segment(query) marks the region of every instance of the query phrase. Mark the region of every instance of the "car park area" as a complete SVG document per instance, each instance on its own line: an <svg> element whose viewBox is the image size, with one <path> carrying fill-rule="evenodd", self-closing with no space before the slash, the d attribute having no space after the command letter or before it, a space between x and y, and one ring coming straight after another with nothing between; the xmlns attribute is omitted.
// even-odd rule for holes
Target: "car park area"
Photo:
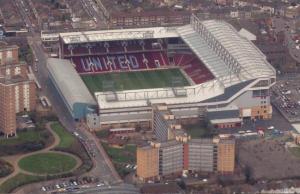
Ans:
<svg viewBox="0 0 300 194"><path fill-rule="evenodd" d="M292 78L294 79L286 79L278 80L275 86L273 86L272 91L272 103L281 113L288 121L292 123L300 121L300 77L295 77Z"/></svg>

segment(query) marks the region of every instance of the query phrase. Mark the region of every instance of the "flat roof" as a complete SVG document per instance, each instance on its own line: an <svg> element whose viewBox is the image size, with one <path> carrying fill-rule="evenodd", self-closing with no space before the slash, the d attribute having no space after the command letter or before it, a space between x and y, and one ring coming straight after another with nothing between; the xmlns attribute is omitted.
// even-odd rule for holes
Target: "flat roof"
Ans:
<svg viewBox="0 0 300 194"><path fill-rule="evenodd" d="M178 37L178 35L175 27L153 27L151 28L146 28L124 29L108 30L94 31L76 32L60 33L59 35L65 44L87 43L92 42L110 41L121 40L147 39L170 38L174 37Z"/></svg>
<svg viewBox="0 0 300 194"><path fill-rule="evenodd" d="M240 122L243 120L240 118L228 118L224 119L214 119L209 121L213 124L226 123L231 123Z"/></svg>
<svg viewBox="0 0 300 194"><path fill-rule="evenodd" d="M96 105L96 102L92 96L84 83L77 72L76 71L72 63L68 60L53 58L48 58L47 63L47 67L52 78L58 86L69 106L70 107L74 107L72 106L76 103L82 103L92 105Z"/></svg>

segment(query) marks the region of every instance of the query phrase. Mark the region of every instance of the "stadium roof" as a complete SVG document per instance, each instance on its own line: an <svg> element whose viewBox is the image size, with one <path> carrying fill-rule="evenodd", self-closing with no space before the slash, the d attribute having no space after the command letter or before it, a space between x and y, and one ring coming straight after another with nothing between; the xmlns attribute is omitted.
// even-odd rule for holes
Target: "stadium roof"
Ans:
<svg viewBox="0 0 300 194"><path fill-rule="evenodd" d="M215 20L211 20L201 21L194 16L195 22L178 28L177 30L180 36L189 46L194 52L204 63L219 81L221 81L226 87L245 81L258 78L264 78L275 77L276 73L273 67L268 63L264 54L250 41L243 37L229 24L223 21Z"/></svg>
<svg viewBox="0 0 300 194"><path fill-rule="evenodd" d="M94 31L76 32L64 33L60 33L60 36L64 43L67 44L84 43L102 41L126 40L142 39L161 38L165 38L178 37L178 35L176 31L176 28L172 27L154 27L150 28L126 29L108 30Z"/></svg>
<svg viewBox="0 0 300 194"><path fill-rule="evenodd" d="M211 20L206 21L201 22L218 42L219 41L224 47L237 61L242 68L242 74L246 77L252 79L258 77L267 77L275 75L275 71L273 67L267 62L265 56L252 42L241 36L238 33L230 24L223 21Z"/></svg>
<svg viewBox="0 0 300 194"><path fill-rule="evenodd" d="M81 103L82 104L92 105L96 105L96 102L90 93L72 64L69 60L66 60L54 58L49 58L47 62L47 67L49 71L51 77L55 82L56 85L59 89L61 94L64 98L67 103L68 107L69 108L73 109L75 104Z"/></svg>

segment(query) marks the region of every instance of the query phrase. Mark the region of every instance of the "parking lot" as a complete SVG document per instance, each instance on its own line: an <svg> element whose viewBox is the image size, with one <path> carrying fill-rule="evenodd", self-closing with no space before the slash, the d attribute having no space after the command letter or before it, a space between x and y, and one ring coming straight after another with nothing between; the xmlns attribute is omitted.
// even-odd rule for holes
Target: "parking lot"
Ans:
<svg viewBox="0 0 300 194"><path fill-rule="evenodd" d="M74 191L79 190L81 189L95 186L96 187L108 186L110 185L106 182L102 182L97 179L90 177L84 177L80 179L69 179L58 181L52 184L42 186L41 189L42 192L49 192L60 191L58 192L67 191Z"/></svg>
<svg viewBox="0 0 300 194"><path fill-rule="evenodd" d="M285 79L277 80L277 82L275 86L273 86L272 91L272 103L281 113L288 121L292 123L296 122L300 122L300 110L299 112L300 104L300 77L296 76L295 76L291 79Z"/></svg>

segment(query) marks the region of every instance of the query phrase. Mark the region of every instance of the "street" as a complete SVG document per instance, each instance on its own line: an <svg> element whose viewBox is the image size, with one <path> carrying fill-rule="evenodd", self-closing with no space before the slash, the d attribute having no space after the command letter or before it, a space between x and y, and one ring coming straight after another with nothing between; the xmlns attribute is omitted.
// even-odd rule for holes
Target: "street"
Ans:
<svg viewBox="0 0 300 194"><path fill-rule="evenodd" d="M273 23L274 31L277 33L283 31L285 35L285 43L289 51L291 57L298 62L300 62L300 48L299 51L296 47L296 44L294 40L292 39L293 37L292 31L295 31L293 21L288 21L288 22L281 18L273 18Z"/></svg>
<svg viewBox="0 0 300 194"><path fill-rule="evenodd" d="M94 168L89 172L81 176L91 176L99 179L99 180L108 182L110 184L114 184L121 183L122 181L115 169L112 163L101 145L96 137L91 133L85 129L78 127L78 123L75 122L69 113L63 101L58 94L56 90L50 81L48 77L48 73L46 65L48 56L44 52L43 48L41 45L40 34L35 32L34 26L30 20L30 16L22 0L15 0L16 6L17 6L30 33L30 36L28 36L28 42L34 54L36 64L36 68L35 75L42 88L39 92L39 96L47 96L51 103L54 111L57 115L59 119L62 124L68 131L72 132L76 131L79 135L84 141L82 145L90 147L88 148L93 150L94 156L91 156L94 164ZM41 187L45 185L52 184L58 180L52 180L47 182L31 184L23 187L17 193L37 193L41 192ZM98 14L95 7L92 6L93 2L88 1L86 5L93 15L95 17L101 19L100 14ZM96 187L95 191L98 189ZM31 68L35 69L34 67Z"/></svg>

